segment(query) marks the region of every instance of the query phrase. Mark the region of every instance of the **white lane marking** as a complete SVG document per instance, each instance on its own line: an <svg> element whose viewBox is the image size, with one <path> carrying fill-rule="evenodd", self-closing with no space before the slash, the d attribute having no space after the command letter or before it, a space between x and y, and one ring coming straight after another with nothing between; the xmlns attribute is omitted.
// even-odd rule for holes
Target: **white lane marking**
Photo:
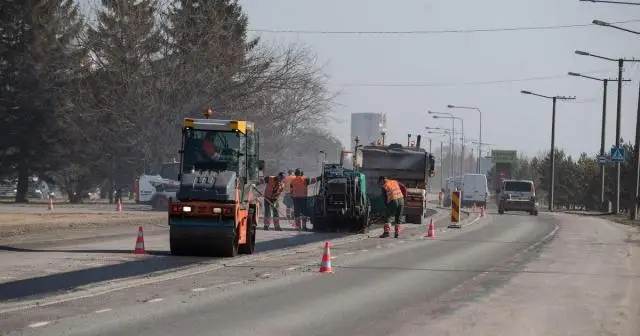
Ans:
<svg viewBox="0 0 640 336"><path fill-rule="evenodd" d="M45 326L51 323L52 322L47 321L44 321L35 323L29 325L30 328L36 328Z"/></svg>
<svg viewBox="0 0 640 336"><path fill-rule="evenodd" d="M163 298L154 298L156 299L149 300L148 303L153 303L163 301Z"/></svg>
<svg viewBox="0 0 640 336"><path fill-rule="evenodd" d="M290 267L285 270L289 271L292 271L296 269L296 267Z"/></svg>
<svg viewBox="0 0 640 336"><path fill-rule="evenodd" d="M95 311L95 313L100 314L100 313L104 313L113 310L110 308L105 308L107 309L103 309Z"/></svg>
<svg viewBox="0 0 640 336"><path fill-rule="evenodd" d="M205 291L208 289L204 288L194 288L193 287L192 292L198 292Z"/></svg>
<svg viewBox="0 0 640 336"><path fill-rule="evenodd" d="M349 252L345 253L345 255L352 255L356 253L353 252Z"/></svg>
<svg viewBox="0 0 640 336"><path fill-rule="evenodd" d="M368 252L368 250L367 249L364 249L360 250L360 252Z"/></svg>

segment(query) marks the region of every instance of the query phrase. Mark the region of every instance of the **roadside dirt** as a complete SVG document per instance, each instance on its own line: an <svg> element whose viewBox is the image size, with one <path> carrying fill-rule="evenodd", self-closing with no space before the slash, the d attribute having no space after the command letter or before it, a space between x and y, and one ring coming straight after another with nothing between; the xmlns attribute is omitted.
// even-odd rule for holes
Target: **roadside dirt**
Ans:
<svg viewBox="0 0 640 336"><path fill-rule="evenodd" d="M70 230L82 230L104 228L111 228L121 226L135 226L149 224L157 224L166 221L167 214L163 212L101 212L79 213L50 213L10 213L0 214L0 238L6 238L53 231Z"/></svg>

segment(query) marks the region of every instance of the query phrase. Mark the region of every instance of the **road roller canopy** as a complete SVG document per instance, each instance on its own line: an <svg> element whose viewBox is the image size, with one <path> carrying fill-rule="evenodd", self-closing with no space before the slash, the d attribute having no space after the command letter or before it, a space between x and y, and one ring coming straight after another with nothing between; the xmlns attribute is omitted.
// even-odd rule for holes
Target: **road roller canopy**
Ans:
<svg viewBox="0 0 640 336"><path fill-rule="evenodd" d="M243 120L234 120L212 119L201 119L185 118L183 124L183 129L189 129L211 131L220 131L237 132L241 134L246 135L248 131L254 131L254 123L249 121Z"/></svg>

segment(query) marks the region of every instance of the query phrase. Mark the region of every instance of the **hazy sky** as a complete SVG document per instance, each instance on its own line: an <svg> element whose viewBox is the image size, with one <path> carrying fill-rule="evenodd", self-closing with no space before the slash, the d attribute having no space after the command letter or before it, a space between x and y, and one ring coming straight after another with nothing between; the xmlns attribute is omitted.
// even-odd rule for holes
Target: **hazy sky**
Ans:
<svg viewBox="0 0 640 336"><path fill-rule="evenodd" d="M333 89L344 91L334 115L342 121L333 127L334 133L347 145L350 131L350 112L378 112L387 113L389 140L405 142L407 133L424 132L424 126L449 127L451 120L433 120L425 111L453 112L465 120L465 131L468 138L478 138L478 113L474 111L446 110L446 104L476 106L483 110L483 141L505 149L516 149L528 155L533 155L550 147L551 111L552 105L550 100L520 94L520 90L529 90L545 95L577 96L576 102L559 102L557 112L556 145L573 154L598 152L600 143L602 84L595 81L567 76L568 71L616 78L617 63L573 54L578 49L613 58L640 56L640 36L609 28L591 26L549 30L408 35L331 35L284 33L260 33L264 41L301 41L312 47L327 66ZM444 30L580 24L588 24L594 19L613 22L640 19L640 6L596 4L569 0L402 0L398 1L366 0L239 0L248 14L251 29L346 31ZM638 95L639 65L628 62L624 73L635 81L623 87L622 136L626 139L633 139ZM607 125L607 148L615 141L616 83L610 83ZM349 84L383 84L391 82L405 84L417 83L428 84L420 87L354 87ZM640 32L640 22L620 25ZM518 80L480 85L468 82ZM550 79L525 80L533 77L554 77Z"/></svg>

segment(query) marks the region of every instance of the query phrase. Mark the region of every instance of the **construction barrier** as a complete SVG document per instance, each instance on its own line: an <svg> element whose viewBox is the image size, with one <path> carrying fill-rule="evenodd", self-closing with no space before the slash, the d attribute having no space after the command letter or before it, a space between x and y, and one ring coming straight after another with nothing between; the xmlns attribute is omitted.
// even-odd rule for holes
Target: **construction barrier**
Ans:
<svg viewBox="0 0 640 336"><path fill-rule="evenodd" d="M460 204L461 192L457 191L453 191L451 197L451 222L454 223L459 223L460 221Z"/></svg>

